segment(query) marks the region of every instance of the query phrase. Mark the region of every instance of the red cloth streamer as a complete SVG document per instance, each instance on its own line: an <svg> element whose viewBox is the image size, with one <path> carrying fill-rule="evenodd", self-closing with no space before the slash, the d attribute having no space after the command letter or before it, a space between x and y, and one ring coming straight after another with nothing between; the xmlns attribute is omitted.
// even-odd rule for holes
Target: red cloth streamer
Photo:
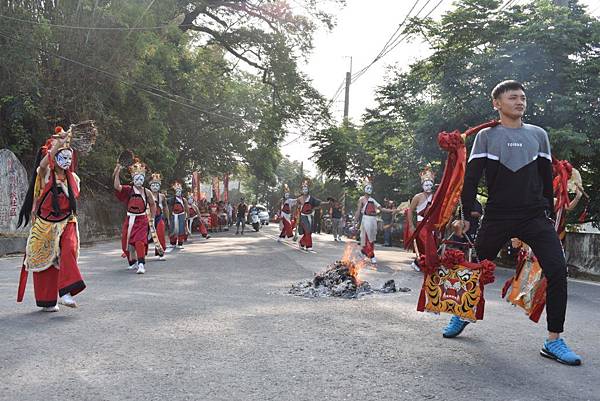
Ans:
<svg viewBox="0 0 600 401"><path fill-rule="evenodd" d="M229 199L228 200L229 181L229 175L230 174L226 173L223 178L223 201L226 203L228 203Z"/></svg>
<svg viewBox="0 0 600 401"><path fill-rule="evenodd" d="M493 127L501 123L497 120L493 120L469 129L463 135L457 130L449 133L444 131L438 135L438 142L441 148L449 152L442 178L429 207L424 216L423 220L418 224L414 233L405 242L405 248L417 237L424 244L424 250L423 255L428 266L438 266L440 263L437 251L439 244L434 232L439 232L443 231L453 214L461 194L464 182L464 176L466 169L466 150L464 139L476 133L485 128Z"/></svg>

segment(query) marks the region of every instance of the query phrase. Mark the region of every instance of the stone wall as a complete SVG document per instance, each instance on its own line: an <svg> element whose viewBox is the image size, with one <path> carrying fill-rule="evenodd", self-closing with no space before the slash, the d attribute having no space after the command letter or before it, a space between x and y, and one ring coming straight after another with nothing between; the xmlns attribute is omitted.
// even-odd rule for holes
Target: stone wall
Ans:
<svg viewBox="0 0 600 401"><path fill-rule="evenodd" d="M78 216L80 239L82 243L90 243L98 241L117 238L120 236L122 223L126 212L124 207L115 197L113 192L104 191L98 194L87 192L82 193L78 206Z"/></svg>
<svg viewBox="0 0 600 401"><path fill-rule="evenodd" d="M2 148L0 152L0 256L7 254L23 252L25 248L27 235L30 227L16 229L16 225L19 211L23 202L28 183L26 171L12 152ZM121 226L126 212L124 206L116 200L113 191L101 188L96 193L84 188L77 204L78 209L77 213L79 222L80 240L83 244L104 240L118 238L120 234Z"/></svg>
<svg viewBox="0 0 600 401"><path fill-rule="evenodd" d="M575 276L579 276L591 278L600 279L600 234L568 232L565 243L565 250L570 273Z"/></svg>

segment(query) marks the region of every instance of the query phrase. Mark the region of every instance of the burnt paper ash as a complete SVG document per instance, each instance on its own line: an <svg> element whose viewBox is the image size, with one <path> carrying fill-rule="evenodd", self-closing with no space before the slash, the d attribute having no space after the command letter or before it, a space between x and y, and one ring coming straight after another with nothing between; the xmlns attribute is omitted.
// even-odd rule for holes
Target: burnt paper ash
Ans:
<svg viewBox="0 0 600 401"><path fill-rule="evenodd" d="M358 279L358 270L354 264L341 261L336 261L323 272L315 274L315 277L309 281L303 281L292 285L288 293L309 298L324 297L337 297L349 299L358 298L375 292L384 293L393 293L397 291L394 280L388 280L381 289L373 289L369 283Z"/></svg>

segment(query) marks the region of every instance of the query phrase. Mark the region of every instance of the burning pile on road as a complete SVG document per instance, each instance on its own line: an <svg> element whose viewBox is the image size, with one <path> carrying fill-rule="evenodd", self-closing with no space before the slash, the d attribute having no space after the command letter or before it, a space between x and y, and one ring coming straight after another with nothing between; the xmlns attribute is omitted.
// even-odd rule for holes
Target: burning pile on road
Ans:
<svg viewBox="0 0 600 401"><path fill-rule="evenodd" d="M290 294L311 298L318 297L330 297L357 298L375 292L389 293L396 292L395 284L393 280L388 280L381 289L373 289L367 281L363 281L358 278L360 271L367 266L374 268L362 255L358 246L354 243L347 243L342 259L328 266L326 270L320 273L317 273L313 279L309 281L303 281L292 285L292 287L289 291ZM406 291L407 289L399 289Z"/></svg>

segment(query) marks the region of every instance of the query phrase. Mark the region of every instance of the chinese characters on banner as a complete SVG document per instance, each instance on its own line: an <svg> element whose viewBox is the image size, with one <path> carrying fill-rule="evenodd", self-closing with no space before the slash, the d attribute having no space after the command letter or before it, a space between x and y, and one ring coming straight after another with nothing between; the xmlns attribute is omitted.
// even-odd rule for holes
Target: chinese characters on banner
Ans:
<svg viewBox="0 0 600 401"><path fill-rule="evenodd" d="M2 149L0 152L0 232L14 232L16 228L20 206L24 199L28 184L26 171L15 155L7 149Z"/></svg>

